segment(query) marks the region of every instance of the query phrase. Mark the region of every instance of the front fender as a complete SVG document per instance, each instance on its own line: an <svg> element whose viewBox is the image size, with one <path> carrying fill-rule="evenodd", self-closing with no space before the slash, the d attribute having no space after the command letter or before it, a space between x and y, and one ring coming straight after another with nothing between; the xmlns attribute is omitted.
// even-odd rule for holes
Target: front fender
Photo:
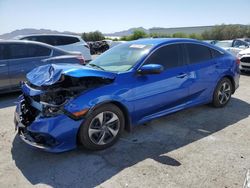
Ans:
<svg viewBox="0 0 250 188"><path fill-rule="evenodd" d="M77 97L72 100L65 106L65 110L72 113L82 111L80 110L89 109L90 111L93 109L97 106L104 103L113 102L117 102L123 105L127 109L128 113L132 113L133 109L134 111L133 104L127 100L131 94L132 90L129 89L131 88L122 88L122 89L116 84L112 84L89 90L88 92L84 92Z"/></svg>

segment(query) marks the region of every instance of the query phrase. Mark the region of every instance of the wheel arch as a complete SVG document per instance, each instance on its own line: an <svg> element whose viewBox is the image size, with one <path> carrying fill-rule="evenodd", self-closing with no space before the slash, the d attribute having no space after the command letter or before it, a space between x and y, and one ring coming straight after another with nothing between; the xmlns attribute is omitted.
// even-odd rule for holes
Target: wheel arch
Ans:
<svg viewBox="0 0 250 188"><path fill-rule="evenodd" d="M107 100L109 101L104 101L100 103L95 105L94 107L90 109L89 113L90 113L97 108L99 108L101 106L108 104L112 104L118 107L123 113L125 120L125 125L124 129L128 132L131 132L132 129L131 120L128 109L127 108L125 105L118 101L112 100Z"/></svg>
<svg viewBox="0 0 250 188"><path fill-rule="evenodd" d="M232 76L230 75L225 75L225 76L220 79L220 80L224 78L228 78L231 82L233 87L232 90L232 94L234 94L235 90L235 82Z"/></svg>

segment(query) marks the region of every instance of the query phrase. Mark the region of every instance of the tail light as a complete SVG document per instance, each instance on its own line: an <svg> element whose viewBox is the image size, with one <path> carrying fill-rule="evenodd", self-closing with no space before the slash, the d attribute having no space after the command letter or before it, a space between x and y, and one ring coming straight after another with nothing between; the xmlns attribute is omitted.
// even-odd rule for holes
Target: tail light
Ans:
<svg viewBox="0 0 250 188"><path fill-rule="evenodd" d="M238 58L236 58L236 64L240 65L240 59Z"/></svg>
<svg viewBox="0 0 250 188"><path fill-rule="evenodd" d="M85 65L85 61L82 55L80 55L76 57L79 61L79 62L81 65Z"/></svg>

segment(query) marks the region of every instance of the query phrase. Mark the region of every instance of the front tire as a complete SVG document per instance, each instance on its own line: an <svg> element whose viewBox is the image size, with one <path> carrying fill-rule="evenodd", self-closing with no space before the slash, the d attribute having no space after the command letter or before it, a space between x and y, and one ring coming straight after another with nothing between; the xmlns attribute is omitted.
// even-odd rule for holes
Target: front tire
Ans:
<svg viewBox="0 0 250 188"><path fill-rule="evenodd" d="M220 80L220 81L217 85L213 95L213 103L212 101L213 106L219 108L223 107L229 102L231 98L232 90L233 87L231 82L228 78L224 78Z"/></svg>
<svg viewBox="0 0 250 188"><path fill-rule="evenodd" d="M80 143L85 148L91 150L100 150L105 149L111 146L115 143L116 143L119 138L121 133L124 128L125 123L125 119L123 114L121 110L115 105L111 104L107 104L99 107L92 112L86 120L81 126L78 135Z"/></svg>

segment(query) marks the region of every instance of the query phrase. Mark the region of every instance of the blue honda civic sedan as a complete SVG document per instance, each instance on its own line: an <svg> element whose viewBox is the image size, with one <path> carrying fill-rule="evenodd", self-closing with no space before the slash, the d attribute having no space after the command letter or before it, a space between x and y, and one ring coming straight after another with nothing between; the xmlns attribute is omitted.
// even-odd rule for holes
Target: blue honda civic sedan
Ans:
<svg viewBox="0 0 250 188"><path fill-rule="evenodd" d="M23 141L34 147L53 152L61 152L73 149L80 145L91 150L100 150L111 146L118 140L123 130L130 131L132 127L171 113L194 106L211 103L215 107L224 107L229 101L232 95L239 86L239 60L222 49L212 45L195 40L187 39L143 39L122 44L107 51L94 60L84 66L63 64L51 64L36 68L27 74L27 81L20 84L23 93L19 98L14 118L17 131Z"/></svg>

